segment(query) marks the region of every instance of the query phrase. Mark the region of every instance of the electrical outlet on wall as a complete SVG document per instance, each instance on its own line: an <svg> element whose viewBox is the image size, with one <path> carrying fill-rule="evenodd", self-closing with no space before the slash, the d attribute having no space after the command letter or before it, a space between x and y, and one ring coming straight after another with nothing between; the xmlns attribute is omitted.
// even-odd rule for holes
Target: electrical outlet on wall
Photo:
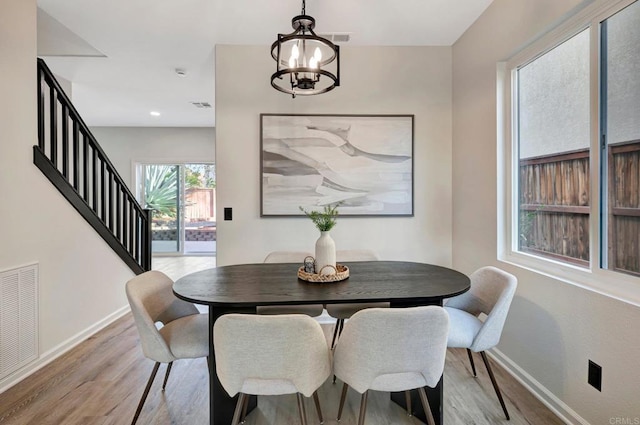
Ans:
<svg viewBox="0 0 640 425"><path fill-rule="evenodd" d="M588 366L588 383L599 391L601 391L602 377L602 367L589 359Z"/></svg>

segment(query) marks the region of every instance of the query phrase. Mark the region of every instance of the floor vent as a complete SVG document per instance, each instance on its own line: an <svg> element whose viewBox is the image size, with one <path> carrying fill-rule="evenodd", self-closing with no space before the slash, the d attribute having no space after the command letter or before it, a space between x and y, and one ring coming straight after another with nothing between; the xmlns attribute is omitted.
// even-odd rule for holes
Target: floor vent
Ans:
<svg viewBox="0 0 640 425"><path fill-rule="evenodd" d="M4 378L32 361L38 358L38 264L0 272L0 379Z"/></svg>

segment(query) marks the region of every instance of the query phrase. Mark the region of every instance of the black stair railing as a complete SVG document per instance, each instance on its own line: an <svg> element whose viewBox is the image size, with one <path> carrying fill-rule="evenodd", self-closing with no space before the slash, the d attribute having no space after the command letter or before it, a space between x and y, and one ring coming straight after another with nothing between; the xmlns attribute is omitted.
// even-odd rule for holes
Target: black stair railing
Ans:
<svg viewBox="0 0 640 425"><path fill-rule="evenodd" d="M151 211L141 207L120 176L80 116L44 61L38 58L38 76L37 80L38 98L38 145L34 147L34 163L97 232L134 272L140 273L151 269Z"/></svg>

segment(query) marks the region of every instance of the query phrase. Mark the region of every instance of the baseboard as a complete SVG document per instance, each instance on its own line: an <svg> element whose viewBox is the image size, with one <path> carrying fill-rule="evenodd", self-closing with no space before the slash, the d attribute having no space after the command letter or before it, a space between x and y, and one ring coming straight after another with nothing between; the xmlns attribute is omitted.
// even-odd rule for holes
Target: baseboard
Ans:
<svg viewBox="0 0 640 425"><path fill-rule="evenodd" d="M540 383L498 349L494 348L487 352L489 356L511 375L539 400L548 408L560 419L567 424L572 425L590 425L588 422Z"/></svg>
<svg viewBox="0 0 640 425"><path fill-rule="evenodd" d="M0 381L0 394L4 392L26 378L53 361L93 335L106 327L129 312L131 307L126 305L93 325L73 336L47 352L40 354L37 360L27 365L10 375Z"/></svg>

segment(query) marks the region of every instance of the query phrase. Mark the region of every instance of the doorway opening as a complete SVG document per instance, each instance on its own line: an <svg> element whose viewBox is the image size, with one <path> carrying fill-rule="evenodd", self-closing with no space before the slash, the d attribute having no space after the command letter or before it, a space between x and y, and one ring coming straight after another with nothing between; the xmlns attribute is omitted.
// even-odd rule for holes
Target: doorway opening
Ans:
<svg viewBox="0 0 640 425"><path fill-rule="evenodd" d="M178 163L164 164L142 163L137 166L138 195L141 205L152 210L153 214L152 225L152 255L216 255L216 224L215 191L216 185L214 164L206 163Z"/></svg>

